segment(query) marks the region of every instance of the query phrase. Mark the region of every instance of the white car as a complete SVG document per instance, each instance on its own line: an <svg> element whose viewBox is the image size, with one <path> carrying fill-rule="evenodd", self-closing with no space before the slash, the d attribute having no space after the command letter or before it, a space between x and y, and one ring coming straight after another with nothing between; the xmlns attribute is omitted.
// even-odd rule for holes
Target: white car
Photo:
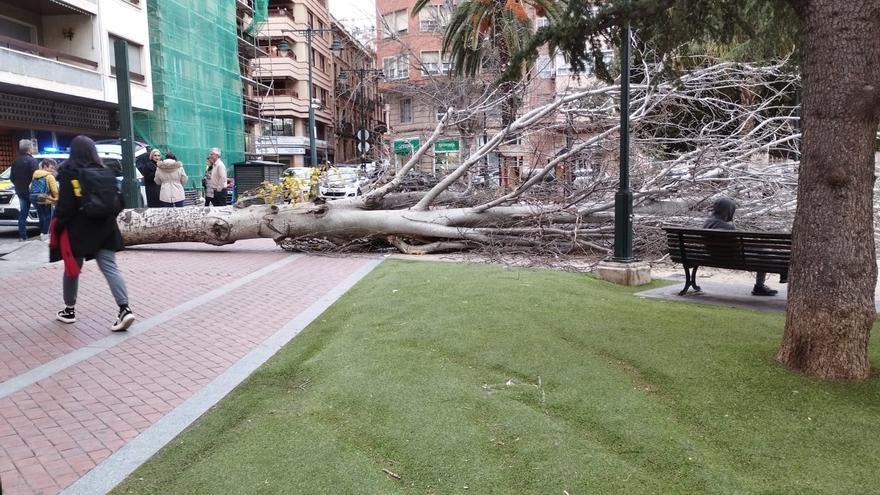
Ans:
<svg viewBox="0 0 880 495"><path fill-rule="evenodd" d="M0 174L0 226L18 226L18 217L20 208L18 198L11 180L11 168L8 168ZM38 217L35 207L31 206L27 220L27 224L33 226L38 226Z"/></svg>
<svg viewBox="0 0 880 495"><path fill-rule="evenodd" d="M312 167L291 167L286 169L279 180L280 183L284 184L285 180L290 177L294 178L299 187L299 191L293 191L303 198L308 198L311 190L311 183Z"/></svg>
<svg viewBox="0 0 880 495"><path fill-rule="evenodd" d="M328 171L319 184L319 197L327 200L331 200L354 197L358 196L362 194L362 184L361 177L358 170L347 168L335 168Z"/></svg>

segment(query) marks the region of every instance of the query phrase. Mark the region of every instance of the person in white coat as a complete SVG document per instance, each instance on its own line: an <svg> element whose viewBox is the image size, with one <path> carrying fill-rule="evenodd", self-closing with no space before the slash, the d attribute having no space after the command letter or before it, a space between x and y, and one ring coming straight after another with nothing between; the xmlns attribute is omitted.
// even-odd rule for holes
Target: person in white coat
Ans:
<svg viewBox="0 0 880 495"><path fill-rule="evenodd" d="M207 169L205 179L206 206L226 206L227 200L227 170L221 158L221 150L218 148L212 148L209 152Z"/></svg>
<svg viewBox="0 0 880 495"><path fill-rule="evenodd" d="M181 162L177 161L175 155L170 152L166 154L166 159L158 162L154 182L160 186L159 199L163 207L183 207L185 198L184 185L188 179Z"/></svg>

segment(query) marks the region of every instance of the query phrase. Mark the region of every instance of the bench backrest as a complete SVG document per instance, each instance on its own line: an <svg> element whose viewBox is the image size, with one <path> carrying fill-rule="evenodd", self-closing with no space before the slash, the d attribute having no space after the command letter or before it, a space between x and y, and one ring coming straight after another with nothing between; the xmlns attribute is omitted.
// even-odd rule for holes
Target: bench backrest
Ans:
<svg viewBox="0 0 880 495"><path fill-rule="evenodd" d="M672 261L688 266L703 266L772 273L787 273L790 261L791 245L791 234L783 233L716 230L679 227L663 227L667 234L668 249Z"/></svg>

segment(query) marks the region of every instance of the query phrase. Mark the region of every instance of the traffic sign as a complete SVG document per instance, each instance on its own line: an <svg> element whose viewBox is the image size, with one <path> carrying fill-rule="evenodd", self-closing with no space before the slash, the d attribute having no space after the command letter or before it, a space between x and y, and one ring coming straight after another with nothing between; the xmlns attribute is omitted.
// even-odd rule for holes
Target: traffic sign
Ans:
<svg viewBox="0 0 880 495"><path fill-rule="evenodd" d="M357 148L358 146L358 150L362 153L365 153L369 151L370 147L369 143L361 142L359 142Z"/></svg>
<svg viewBox="0 0 880 495"><path fill-rule="evenodd" d="M366 142L369 138L369 132L365 129L359 129L357 133L358 140L362 142Z"/></svg>

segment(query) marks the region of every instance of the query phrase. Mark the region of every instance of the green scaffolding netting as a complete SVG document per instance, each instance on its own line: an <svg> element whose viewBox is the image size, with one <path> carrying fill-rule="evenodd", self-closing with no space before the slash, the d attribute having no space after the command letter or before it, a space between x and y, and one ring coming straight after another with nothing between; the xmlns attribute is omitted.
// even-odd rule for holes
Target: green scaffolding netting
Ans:
<svg viewBox="0 0 880 495"><path fill-rule="evenodd" d="M232 172L231 164L245 159L245 135L242 100L242 86L238 57L235 2L228 0L152 0L147 3L150 34L154 111L135 113L135 132L138 138L163 152L172 151L184 165L190 180L186 187L200 188L208 150L213 147L221 147L223 160Z"/></svg>
<svg viewBox="0 0 880 495"><path fill-rule="evenodd" d="M250 34L258 33L268 19L268 6L269 0L254 0L254 14L252 22L247 28L247 32Z"/></svg>

